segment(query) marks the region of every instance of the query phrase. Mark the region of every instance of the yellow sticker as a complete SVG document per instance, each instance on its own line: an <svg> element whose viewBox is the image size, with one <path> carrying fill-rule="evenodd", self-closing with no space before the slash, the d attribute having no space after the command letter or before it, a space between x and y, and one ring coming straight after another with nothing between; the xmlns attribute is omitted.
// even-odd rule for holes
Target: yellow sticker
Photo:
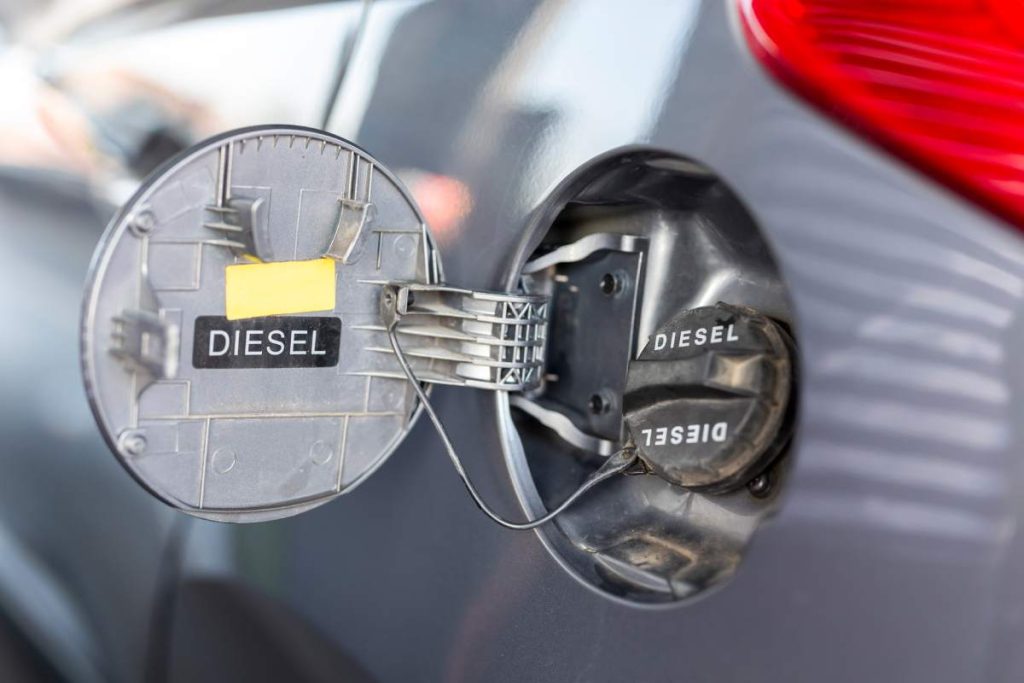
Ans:
<svg viewBox="0 0 1024 683"><path fill-rule="evenodd" d="M225 286L226 317L230 320L295 313L334 310L336 298L335 261L329 257L313 260L228 265L226 269Z"/></svg>

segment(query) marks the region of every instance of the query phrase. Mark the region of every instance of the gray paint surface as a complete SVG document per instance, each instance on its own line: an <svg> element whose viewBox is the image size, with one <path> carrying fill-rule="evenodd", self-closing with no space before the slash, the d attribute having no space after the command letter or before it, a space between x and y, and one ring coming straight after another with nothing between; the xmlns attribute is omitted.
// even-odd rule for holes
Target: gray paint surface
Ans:
<svg viewBox="0 0 1024 683"><path fill-rule="evenodd" d="M570 577L534 534L502 531L476 512L447 463L429 424L421 421L387 463L352 495L293 519L244 528L192 522L184 578L215 577L262 590L296 611L379 680L1016 681L1024 677L1020 645L1024 629L1024 547L1015 530L1024 513L1020 432L1024 366L1014 356L1021 333L1024 251L1018 234L840 129L781 91L747 55L727 3L504 2L494 8L457 0L416 3L379 0L374 5L334 109L331 131L353 139L394 170L448 175L466 184L473 208L456 228L436 236L450 281L469 287L500 287L558 183L587 159L625 145L643 145L694 157L718 171L747 204L774 248L796 310L803 372L795 461L780 513L759 530L735 580L694 602L655 609L614 602ZM2 370L20 390L3 432L16 447L5 450L4 520L48 562L100 636L74 651L116 653L111 678L130 680L139 668L169 513L149 502L91 433L68 428L88 423L84 397L52 425L42 405L24 400L30 370L11 364ZM520 510L503 456L493 398L484 393L439 387L435 401L482 492L510 515ZM16 338L21 350L54 335L53 387L75 384L73 316L53 307L39 337ZM76 265L81 276L95 231L64 242L35 282L67 284ZM10 241L9 265L33 246ZM25 452L55 460L50 470L24 457ZM59 508L60 524L39 522ZM96 552L100 537L116 552Z"/></svg>
<svg viewBox="0 0 1024 683"><path fill-rule="evenodd" d="M1020 319L1024 252L1019 237L839 130L780 91L747 56L723 2L706 2L691 14L654 5L550 3L517 26L484 21L460 3L434 3L413 8L396 26L357 139L394 168L421 167L465 181L476 203L457 236L439 239L450 277L463 285L492 286L503 281L513 252L553 186L586 159L622 145L642 144L693 156L717 170L744 199L774 246L795 304L805 374L795 467L781 513L759 532L735 581L696 603L651 611L617 604L572 581L532 537L510 535L475 518L424 424L369 484L348 501L287 524L284 595L348 647L381 679L512 680L1014 680L1020 676L999 633L1013 624L1013 607L998 592L1012 591L1017 495L1021 369L1012 356ZM478 478L488 481L495 496L508 488L489 402L466 393L440 391L438 400ZM658 54L679 53L660 79L650 76L651 63L630 57L656 37L630 38L633 22L651 26L674 19L679 23L659 32ZM435 49L498 65L471 87L430 56ZM426 154L408 152L403 137L456 140ZM466 103L447 121L421 116L436 101ZM326 537L345 545L329 555L320 547ZM612 64L616 68L589 74L587 64ZM420 50L402 41L421 35ZM474 17L477 31L459 30Z"/></svg>

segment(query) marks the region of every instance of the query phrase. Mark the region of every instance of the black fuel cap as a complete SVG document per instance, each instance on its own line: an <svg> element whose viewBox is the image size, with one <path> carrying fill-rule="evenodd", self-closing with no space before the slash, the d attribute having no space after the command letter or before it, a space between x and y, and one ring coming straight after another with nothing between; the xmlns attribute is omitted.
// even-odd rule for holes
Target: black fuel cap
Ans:
<svg viewBox="0 0 1024 683"><path fill-rule="evenodd" d="M726 490L743 485L767 466L788 442L792 422L789 408L794 390L794 364L791 339L783 327L750 308L722 304L683 311L652 335L637 359L629 364L623 414L638 454L653 473L670 482L690 489Z"/></svg>

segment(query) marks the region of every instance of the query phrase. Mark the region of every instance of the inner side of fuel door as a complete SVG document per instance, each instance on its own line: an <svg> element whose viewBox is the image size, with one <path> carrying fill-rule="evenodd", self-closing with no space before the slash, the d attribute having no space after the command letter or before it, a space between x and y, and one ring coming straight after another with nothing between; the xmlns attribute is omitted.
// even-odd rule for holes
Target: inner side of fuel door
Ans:
<svg viewBox="0 0 1024 683"><path fill-rule="evenodd" d="M633 602L666 603L690 597L733 576L755 528L776 509L783 486L796 402L796 350L790 305L779 270L751 215L722 179L700 163L654 151L631 151L599 158L573 175L551 199L551 218L526 237L520 266L511 274L509 285L551 297L544 382L527 394L497 396L506 454L521 501L535 515L559 502L623 445L634 444L655 475L619 477L582 499L539 533L560 562L589 586ZM735 435L735 441L753 445L746 461L729 433L729 448L715 450L717 441L726 441L726 421L730 430L743 421L746 431ZM679 453L700 455L701 459L677 468ZM660 427L666 416L674 416L670 426Z"/></svg>

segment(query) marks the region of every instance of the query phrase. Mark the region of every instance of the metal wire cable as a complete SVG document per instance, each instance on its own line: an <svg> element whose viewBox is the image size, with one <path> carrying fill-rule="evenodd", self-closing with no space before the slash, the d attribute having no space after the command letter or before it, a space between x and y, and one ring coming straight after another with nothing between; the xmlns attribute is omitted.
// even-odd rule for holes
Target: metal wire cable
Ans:
<svg viewBox="0 0 1024 683"><path fill-rule="evenodd" d="M514 522L505 519L490 509L482 499L470 480L444 426L441 422L401 348L396 329L399 321L395 320L386 328L390 343L403 372L415 391L443 443L449 459L477 507L494 522L506 528L516 530L530 530L549 522L575 502L586 492L601 482L626 471L637 462L637 455L630 449L623 449L609 456L605 463L582 483L579 488L557 507L539 518L522 522Z"/></svg>

